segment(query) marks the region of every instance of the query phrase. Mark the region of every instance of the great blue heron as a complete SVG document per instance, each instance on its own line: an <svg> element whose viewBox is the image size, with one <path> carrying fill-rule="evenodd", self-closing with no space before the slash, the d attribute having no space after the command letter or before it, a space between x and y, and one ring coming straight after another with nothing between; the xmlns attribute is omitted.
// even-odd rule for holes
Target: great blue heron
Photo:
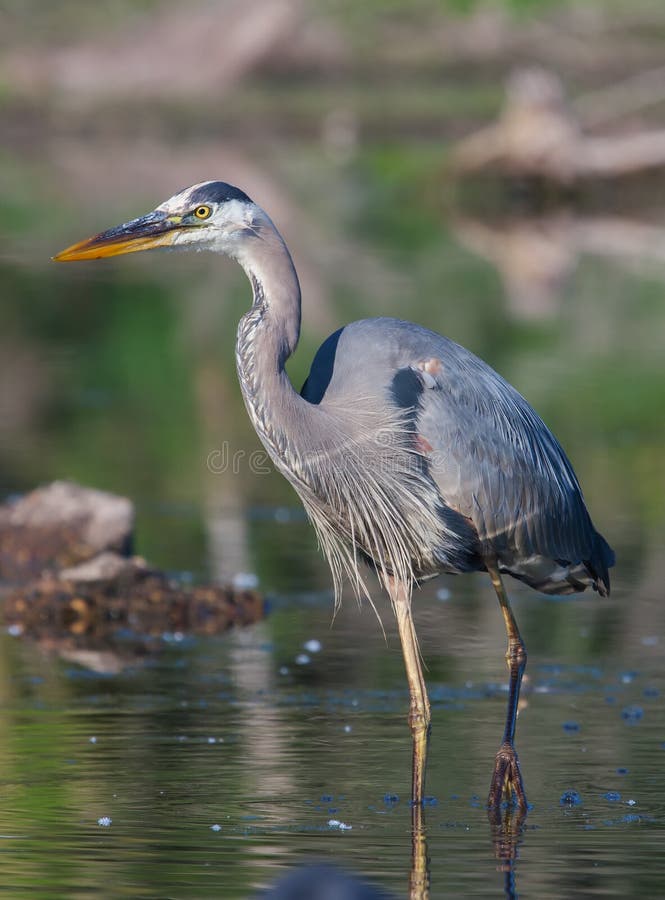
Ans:
<svg viewBox="0 0 665 900"><path fill-rule="evenodd" d="M236 259L248 275L253 291L252 306L239 323L236 350L237 369L244 401L256 431L275 464L298 492L330 564L338 602L343 578L348 576L357 594L370 596L359 563L369 562L390 597L397 621L410 693L409 721L413 738L412 800L415 808L422 805L431 714L411 610L413 585L438 574L487 571L497 594L508 634L509 700L504 736L495 761L488 803L497 809L505 795L527 808L514 738L519 691L526 660L525 649L501 577L505 572L548 594L582 592L589 584L604 597L609 593L608 568L614 564L614 553L591 523L577 478L561 446L523 397L484 362L451 340L418 325L390 318L365 319L345 326L329 337L318 351L300 395L295 391L284 368L298 344L301 312L300 284L289 252L268 215L239 189L214 180L186 188L146 215L69 247L54 258L61 261L94 259L159 247L214 250Z"/></svg>

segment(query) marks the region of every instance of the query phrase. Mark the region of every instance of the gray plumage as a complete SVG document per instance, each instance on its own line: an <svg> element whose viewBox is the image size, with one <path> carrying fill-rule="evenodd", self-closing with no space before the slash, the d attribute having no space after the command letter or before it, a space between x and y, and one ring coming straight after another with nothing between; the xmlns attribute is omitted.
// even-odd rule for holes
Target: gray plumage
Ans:
<svg viewBox="0 0 665 900"><path fill-rule="evenodd" d="M609 590L608 567L614 563L613 553L592 525L577 479L563 449L524 398L482 360L452 341L422 327L394 319L380 318L355 322L329 338L318 351L302 395L320 406L348 403L357 416L359 407L378 419L386 408L406 410L410 414L405 425L412 439L422 437L432 450L418 453L429 490L429 507L435 506L449 533L440 534L426 518L412 526L419 534L417 544L427 548L428 566L414 565L414 576L418 579L444 571L455 573L484 568L485 557L495 557L500 569L547 593L572 593L591 585L604 596ZM370 463L360 484L372 490L374 480L382 474ZM433 375L418 368L428 359L441 360L440 371Z"/></svg>
<svg viewBox="0 0 665 900"><path fill-rule="evenodd" d="M300 288L288 250L265 213L250 202L251 218L235 255L248 272L253 289L253 306L240 322L236 361L243 395L256 430L277 465L299 493L332 568L338 598L346 574L357 592L369 595L357 563L359 556L370 562L383 580L392 575L409 585L442 572L459 573L484 569L486 559L537 589L550 593L570 593L591 586L606 596L614 553L592 525L575 473L558 442L522 396L484 362L453 341L412 323L382 317L349 324L327 339L317 353L300 397L294 392L283 366L297 345L300 325Z"/></svg>
<svg viewBox="0 0 665 900"><path fill-rule="evenodd" d="M527 806L514 740L520 686L527 656L500 574L504 571L547 593L570 593L591 586L602 595L609 594L609 571L615 555L591 523L575 473L558 442L523 397L485 363L447 338L412 323L386 318L368 319L345 326L326 340L317 353L301 395L295 391L283 367L299 342L301 302L299 282L289 252L269 217L240 190L222 182L206 182L180 192L151 213L67 248L55 257L64 261L96 258L158 247L211 249L238 260L252 284L253 303L238 325L236 360L242 394L253 425L275 463L299 494L331 566L337 602L346 576L357 594L372 600L359 563L362 558L374 568L393 605L404 656L410 696L409 721L413 737L412 810L414 835L421 832L430 709L411 610L413 585L442 572L459 573L487 569L507 628L510 687L503 741L496 756L488 803L496 811L504 796L515 797L522 812Z"/></svg>

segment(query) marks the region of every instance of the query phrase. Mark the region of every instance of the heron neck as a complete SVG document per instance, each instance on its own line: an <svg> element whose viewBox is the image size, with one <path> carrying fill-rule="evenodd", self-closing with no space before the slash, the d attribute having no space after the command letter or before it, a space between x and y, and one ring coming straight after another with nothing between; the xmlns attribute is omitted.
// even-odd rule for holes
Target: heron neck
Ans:
<svg viewBox="0 0 665 900"><path fill-rule="evenodd" d="M236 362L243 398L257 433L273 458L282 468L287 450L287 432L293 428L304 401L294 389L284 368L286 361L297 347L300 329L301 297L298 278L290 255L280 235L267 217L257 235L249 238L238 259L250 280L253 292L252 308L240 319L236 348Z"/></svg>

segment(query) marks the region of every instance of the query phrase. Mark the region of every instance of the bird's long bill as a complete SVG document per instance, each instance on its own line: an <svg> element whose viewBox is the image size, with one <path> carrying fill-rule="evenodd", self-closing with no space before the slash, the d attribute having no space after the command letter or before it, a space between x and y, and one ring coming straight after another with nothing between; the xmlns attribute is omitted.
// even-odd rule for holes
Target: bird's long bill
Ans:
<svg viewBox="0 0 665 900"><path fill-rule="evenodd" d="M170 216L160 211L154 211L148 214L108 230L70 246L52 258L57 261L72 261L96 259L145 250L170 245L180 225L180 216Z"/></svg>

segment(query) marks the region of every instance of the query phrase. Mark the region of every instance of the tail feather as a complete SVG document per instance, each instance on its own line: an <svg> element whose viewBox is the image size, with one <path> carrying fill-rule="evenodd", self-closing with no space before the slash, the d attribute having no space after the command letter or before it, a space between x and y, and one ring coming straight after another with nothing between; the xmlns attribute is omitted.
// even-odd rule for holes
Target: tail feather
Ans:
<svg viewBox="0 0 665 900"><path fill-rule="evenodd" d="M600 596L605 597L609 596L610 592L610 583L609 570L615 563L615 553L604 538L596 531L594 537L593 550L591 558L585 561L585 565L594 580L593 586L598 592Z"/></svg>
<svg viewBox="0 0 665 900"><path fill-rule="evenodd" d="M499 558L500 569L523 581L540 592L557 595L583 592L586 588L591 587L603 597L610 596L610 580L608 570L615 564L615 554L602 536L594 531L592 539L590 558L573 561L569 559L554 559L545 555L536 554L530 557Z"/></svg>

